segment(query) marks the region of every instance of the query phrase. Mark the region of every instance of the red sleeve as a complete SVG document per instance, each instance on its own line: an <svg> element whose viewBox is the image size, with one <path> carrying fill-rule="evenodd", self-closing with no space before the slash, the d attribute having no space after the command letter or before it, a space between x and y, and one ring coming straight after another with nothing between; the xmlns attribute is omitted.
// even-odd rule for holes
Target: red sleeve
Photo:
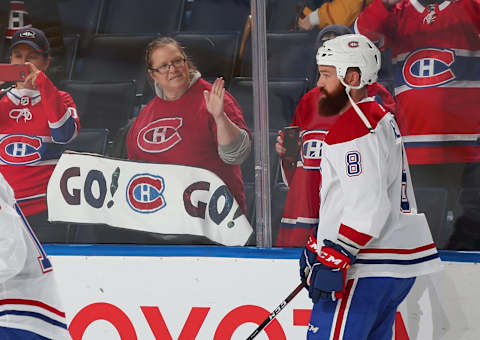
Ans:
<svg viewBox="0 0 480 340"><path fill-rule="evenodd" d="M388 42L393 40L393 35L395 31L395 18L391 11L387 10L384 6L381 0L374 0L371 4L366 7L356 20L354 26L355 33L359 33L368 37L369 39L378 44L379 48L384 48L388 43Z"/></svg>
<svg viewBox="0 0 480 340"><path fill-rule="evenodd" d="M396 111L396 103L394 98L390 92L380 83L377 82L367 86L368 96L371 97L375 97L376 100L390 112L395 115Z"/></svg>
<svg viewBox="0 0 480 340"><path fill-rule="evenodd" d="M57 142L67 142L77 135L80 129L80 121L77 112L76 106L70 94L58 90L44 73L40 72L36 79L35 84L41 95L42 99L41 101L43 109L46 115L53 139Z"/></svg>

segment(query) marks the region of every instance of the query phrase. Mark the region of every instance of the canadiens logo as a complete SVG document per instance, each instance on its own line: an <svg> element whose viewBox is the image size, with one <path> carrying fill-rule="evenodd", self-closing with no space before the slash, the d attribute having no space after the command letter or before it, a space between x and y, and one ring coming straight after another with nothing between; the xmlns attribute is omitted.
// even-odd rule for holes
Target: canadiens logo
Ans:
<svg viewBox="0 0 480 340"><path fill-rule="evenodd" d="M39 151L42 146L42 140L38 137L23 135L8 135L0 140L0 158L5 164L21 165L30 164L40 160L41 159L41 155Z"/></svg>
<svg viewBox="0 0 480 340"><path fill-rule="evenodd" d="M184 122L182 118L175 117L173 118L165 118L154 121L150 123L139 131L137 138L138 147L143 151L150 153L158 153L166 151L170 149L182 140L182 139L178 131Z"/></svg>
<svg viewBox="0 0 480 340"><path fill-rule="evenodd" d="M446 49L428 48L415 51L408 56L405 61L402 70L403 76L407 85L414 88L435 87L446 83L452 81L456 78L451 68L451 67L455 60L455 54L452 50Z"/></svg>
<svg viewBox="0 0 480 340"><path fill-rule="evenodd" d="M34 31L30 30L25 30L24 32L20 33L20 37L22 38L33 39L36 37L36 33Z"/></svg>
<svg viewBox="0 0 480 340"><path fill-rule="evenodd" d="M133 210L142 213L152 213L166 207L166 202L163 194L165 187L164 177L144 173L146 174L139 174L132 177L127 186L126 191L126 198L129 205Z"/></svg>
<svg viewBox="0 0 480 340"><path fill-rule="evenodd" d="M326 135L326 131L318 130L311 130L303 133L301 137L302 145L302 149L301 156L304 169L320 169L320 164L322 152L322 144L324 139Z"/></svg>
<svg viewBox="0 0 480 340"><path fill-rule="evenodd" d="M357 48L359 46L359 42L357 41L349 41L348 44L349 47L352 48Z"/></svg>

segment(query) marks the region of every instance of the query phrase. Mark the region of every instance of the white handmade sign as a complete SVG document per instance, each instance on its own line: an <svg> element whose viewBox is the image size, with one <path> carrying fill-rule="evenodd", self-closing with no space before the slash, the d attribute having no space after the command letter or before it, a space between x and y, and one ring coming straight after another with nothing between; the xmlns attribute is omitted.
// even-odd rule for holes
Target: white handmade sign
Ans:
<svg viewBox="0 0 480 340"><path fill-rule="evenodd" d="M253 231L242 210L225 184L216 174L201 168L167 164L156 164L113 159L90 154L74 153L63 153L51 177L47 192L47 200L49 221L107 224L111 226L165 234L183 234L203 236L223 245L244 245Z"/></svg>

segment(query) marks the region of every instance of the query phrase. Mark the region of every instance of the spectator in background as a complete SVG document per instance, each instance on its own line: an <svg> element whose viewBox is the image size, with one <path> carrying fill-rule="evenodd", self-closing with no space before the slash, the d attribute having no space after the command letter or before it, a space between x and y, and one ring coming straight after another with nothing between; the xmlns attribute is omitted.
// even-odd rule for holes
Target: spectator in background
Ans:
<svg viewBox="0 0 480 340"><path fill-rule="evenodd" d="M330 1L322 1L322 5L315 9L308 6L304 6L298 20L298 27L303 30L310 30L316 27L320 29L333 24L343 25L349 27L352 25L365 6L372 2L374 0L334 0Z"/></svg>
<svg viewBox="0 0 480 340"><path fill-rule="evenodd" d="M276 145L276 152L282 160L281 164L282 176L285 183L289 188L277 240L275 245L281 247L299 247L304 245L313 227L317 226L320 202L318 189L321 182L320 166L321 156L321 147L328 130L337 119L339 115L324 115L319 112L318 104L319 98L325 95L323 90L318 86L304 95L297 106L291 126L300 126L300 160L285 157L286 150L283 144L283 134L280 130ZM375 83L368 86L368 95L374 97L391 111L395 113L395 103L390 93L380 83ZM321 30L317 37L317 47L321 47L325 41L338 36L352 33L347 27L339 25L330 25ZM298 198L307 196L307 200Z"/></svg>
<svg viewBox="0 0 480 340"><path fill-rule="evenodd" d="M50 63L48 40L41 30L34 28L26 28L18 30L13 36L10 47L10 64L27 64L31 70L24 82L17 82L15 86L9 89L0 101L0 136L0 171L14 190L17 201L28 220L36 229L41 241L48 241L43 237L41 229L47 220L46 205L46 195L47 185L56 163L62 152L61 144L65 144L75 138L80 128L79 118L72 98L68 93L58 90L45 73Z"/></svg>
<svg viewBox="0 0 480 340"><path fill-rule="evenodd" d="M204 168L217 174L227 185L245 213L246 209L240 165L247 157L251 146L251 135L245 123L239 104L224 88L224 80L218 77L212 85L203 79L201 75L178 42L171 38L164 37L153 40L147 47L145 57L149 75L154 83L156 95L141 111L129 131L127 137L127 145L128 159L141 160L158 163L173 163Z"/></svg>
<svg viewBox="0 0 480 340"><path fill-rule="evenodd" d="M46 74L57 86L60 81L67 78L66 63L66 54L63 37L63 32L57 2L60 0L45 0L7 1L3 0L0 6L0 34L4 34L6 45L8 46L15 32L20 29L25 28L35 27L43 31L49 41L51 62Z"/></svg>
<svg viewBox="0 0 480 340"><path fill-rule="evenodd" d="M448 209L454 210L458 186L480 188L480 111L478 101L480 94L480 55L480 0L443 1L429 0L375 0L361 14L355 24L355 30L380 43L383 48L391 48L395 75L395 94L398 104L397 120L406 144L407 156L411 167L413 186L418 187L442 187L448 190ZM453 249L478 249L480 242L480 215L472 214L455 221L455 230L448 248ZM469 209L463 208L465 212L480 211L480 205L477 199ZM437 230L442 230L444 225L432 226Z"/></svg>

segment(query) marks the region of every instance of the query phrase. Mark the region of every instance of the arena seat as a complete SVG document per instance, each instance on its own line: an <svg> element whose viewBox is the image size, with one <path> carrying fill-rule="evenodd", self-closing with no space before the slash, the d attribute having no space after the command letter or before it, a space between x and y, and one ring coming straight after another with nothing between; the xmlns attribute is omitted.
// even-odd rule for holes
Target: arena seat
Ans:
<svg viewBox="0 0 480 340"><path fill-rule="evenodd" d="M98 33L132 33L130 34L159 33L166 34L180 29L185 7L186 0L144 0L140 2L129 0L106 0L104 12L100 19Z"/></svg>
<svg viewBox="0 0 480 340"><path fill-rule="evenodd" d="M269 78L306 78L310 80L314 78L316 68L315 53L316 55L315 42L316 36L310 32L268 32L266 37L267 41L267 72ZM245 47L245 51L240 64L239 72L238 76L248 77L252 77L252 54L251 39L248 39Z"/></svg>
<svg viewBox="0 0 480 340"><path fill-rule="evenodd" d="M300 78L286 78L284 79L269 79L268 87L269 130L276 132L286 126L290 125L294 114L295 109L302 96L307 92L308 80ZM230 92L237 100L240 104L248 127L252 130L254 129L253 104L253 84L251 78L243 77L238 77L231 80Z"/></svg>
<svg viewBox="0 0 480 340"><path fill-rule="evenodd" d="M73 69L75 62L77 56L80 36L79 34L73 34L69 35L64 35L64 43L66 54L66 73L67 77L66 79L70 80L72 75Z"/></svg>
<svg viewBox="0 0 480 340"><path fill-rule="evenodd" d="M80 38L80 46L85 48L85 45L92 36L97 33L100 17L104 7L105 0L91 0L87 1L83 0L63 0L61 1L57 1L57 5L64 35L79 34Z"/></svg>
<svg viewBox="0 0 480 340"><path fill-rule="evenodd" d="M143 92L146 79L146 68L144 60L145 49L148 43L159 35L156 34L130 35L97 34L93 36L88 45L88 48L82 51L76 61L72 79L77 80L102 81L123 81L132 79L136 80L137 92L140 96Z"/></svg>
<svg viewBox="0 0 480 340"><path fill-rule="evenodd" d="M250 0L194 0L187 9L185 14L182 30L189 31L243 31L247 18L250 13Z"/></svg>
<svg viewBox="0 0 480 340"><path fill-rule="evenodd" d="M69 150L79 152L83 152L94 153L102 155L105 155L106 151L109 132L108 129L102 128L82 128L76 138L67 144L63 145L64 150Z"/></svg>
<svg viewBox="0 0 480 340"><path fill-rule="evenodd" d="M114 137L118 129L127 123L128 119L132 117L136 98L135 95L135 83L133 80L120 82L106 82L84 81L69 80L61 82L61 88L71 94L76 104L82 128L107 128Z"/></svg>
<svg viewBox="0 0 480 340"><path fill-rule="evenodd" d="M232 77L239 46L239 41L240 37L239 32L234 31L232 32L178 32L172 36L185 47L188 54L205 79L211 78L215 79L216 77L223 76L227 87Z"/></svg>

